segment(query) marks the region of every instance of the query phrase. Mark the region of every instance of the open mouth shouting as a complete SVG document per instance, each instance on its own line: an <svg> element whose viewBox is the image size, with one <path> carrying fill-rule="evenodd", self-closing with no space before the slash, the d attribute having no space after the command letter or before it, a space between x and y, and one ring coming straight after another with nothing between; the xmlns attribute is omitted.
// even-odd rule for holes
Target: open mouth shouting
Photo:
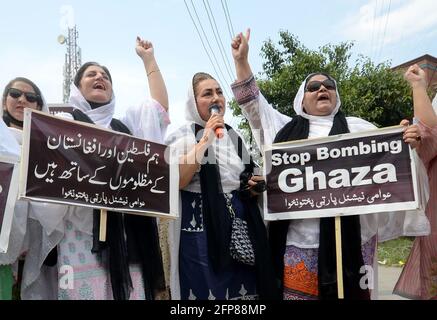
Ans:
<svg viewBox="0 0 437 320"><path fill-rule="evenodd" d="M106 85L105 87L104 83L100 82L96 82L93 86L93 89L97 89L101 90L106 91Z"/></svg>
<svg viewBox="0 0 437 320"><path fill-rule="evenodd" d="M330 101L330 97L328 93L320 93L317 98L317 101Z"/></svg>

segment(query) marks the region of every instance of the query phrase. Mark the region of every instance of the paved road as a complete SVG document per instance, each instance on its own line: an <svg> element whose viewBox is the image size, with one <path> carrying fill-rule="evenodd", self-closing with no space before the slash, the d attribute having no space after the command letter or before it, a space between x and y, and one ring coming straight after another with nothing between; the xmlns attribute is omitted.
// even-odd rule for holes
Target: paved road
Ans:
<svg viewBox="0 0 437 320"><path fill-rule="evenodd" d="M393 289L400 275L402 268L400 267L392 267L378 266L378 290L379 300L409 300L397 295L392 294Z"/></svg>

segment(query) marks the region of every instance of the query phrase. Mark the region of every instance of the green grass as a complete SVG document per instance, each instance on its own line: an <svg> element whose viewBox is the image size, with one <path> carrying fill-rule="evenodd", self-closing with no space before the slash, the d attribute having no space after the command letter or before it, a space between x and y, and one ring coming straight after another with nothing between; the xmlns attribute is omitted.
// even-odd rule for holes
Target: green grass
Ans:
<svg viewBox="0 0 437 320"><path fill-rule="evenodd" d="M401 267L406 261L410 252L414 239L410 237L403 237L385 242L378 244L378 260L380 265L393 266L397 266Z"/></svg>

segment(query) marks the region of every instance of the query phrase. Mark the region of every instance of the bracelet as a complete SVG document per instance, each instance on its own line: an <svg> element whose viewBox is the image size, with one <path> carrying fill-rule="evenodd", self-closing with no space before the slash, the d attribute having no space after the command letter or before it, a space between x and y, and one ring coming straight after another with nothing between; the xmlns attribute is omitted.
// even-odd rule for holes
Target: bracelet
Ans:
<svg viewBox="0 0 437 320"><path fill-rule="evenodd" d="M153 70L148 73L147 72L147 77L149 77L152 73L161 71L158 69L155 70Z"/></svg>

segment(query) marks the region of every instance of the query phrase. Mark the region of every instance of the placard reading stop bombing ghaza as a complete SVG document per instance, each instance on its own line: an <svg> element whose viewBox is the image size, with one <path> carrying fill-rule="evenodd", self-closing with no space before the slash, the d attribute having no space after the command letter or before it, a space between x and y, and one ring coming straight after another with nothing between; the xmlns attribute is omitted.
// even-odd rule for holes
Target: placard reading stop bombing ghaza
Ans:
<svg viewBox="0 0 437 320"><path fill-rule="evenodd" d="M395 211L412 210L420 207L417 184L416 164L410 146L403 141L403 126L392 127L351 134L344 134L315 139L309 139L275 144L265 148L264 159L264 172L268 186L264 196L264 219L269 220L313 218Z"/></svg>

